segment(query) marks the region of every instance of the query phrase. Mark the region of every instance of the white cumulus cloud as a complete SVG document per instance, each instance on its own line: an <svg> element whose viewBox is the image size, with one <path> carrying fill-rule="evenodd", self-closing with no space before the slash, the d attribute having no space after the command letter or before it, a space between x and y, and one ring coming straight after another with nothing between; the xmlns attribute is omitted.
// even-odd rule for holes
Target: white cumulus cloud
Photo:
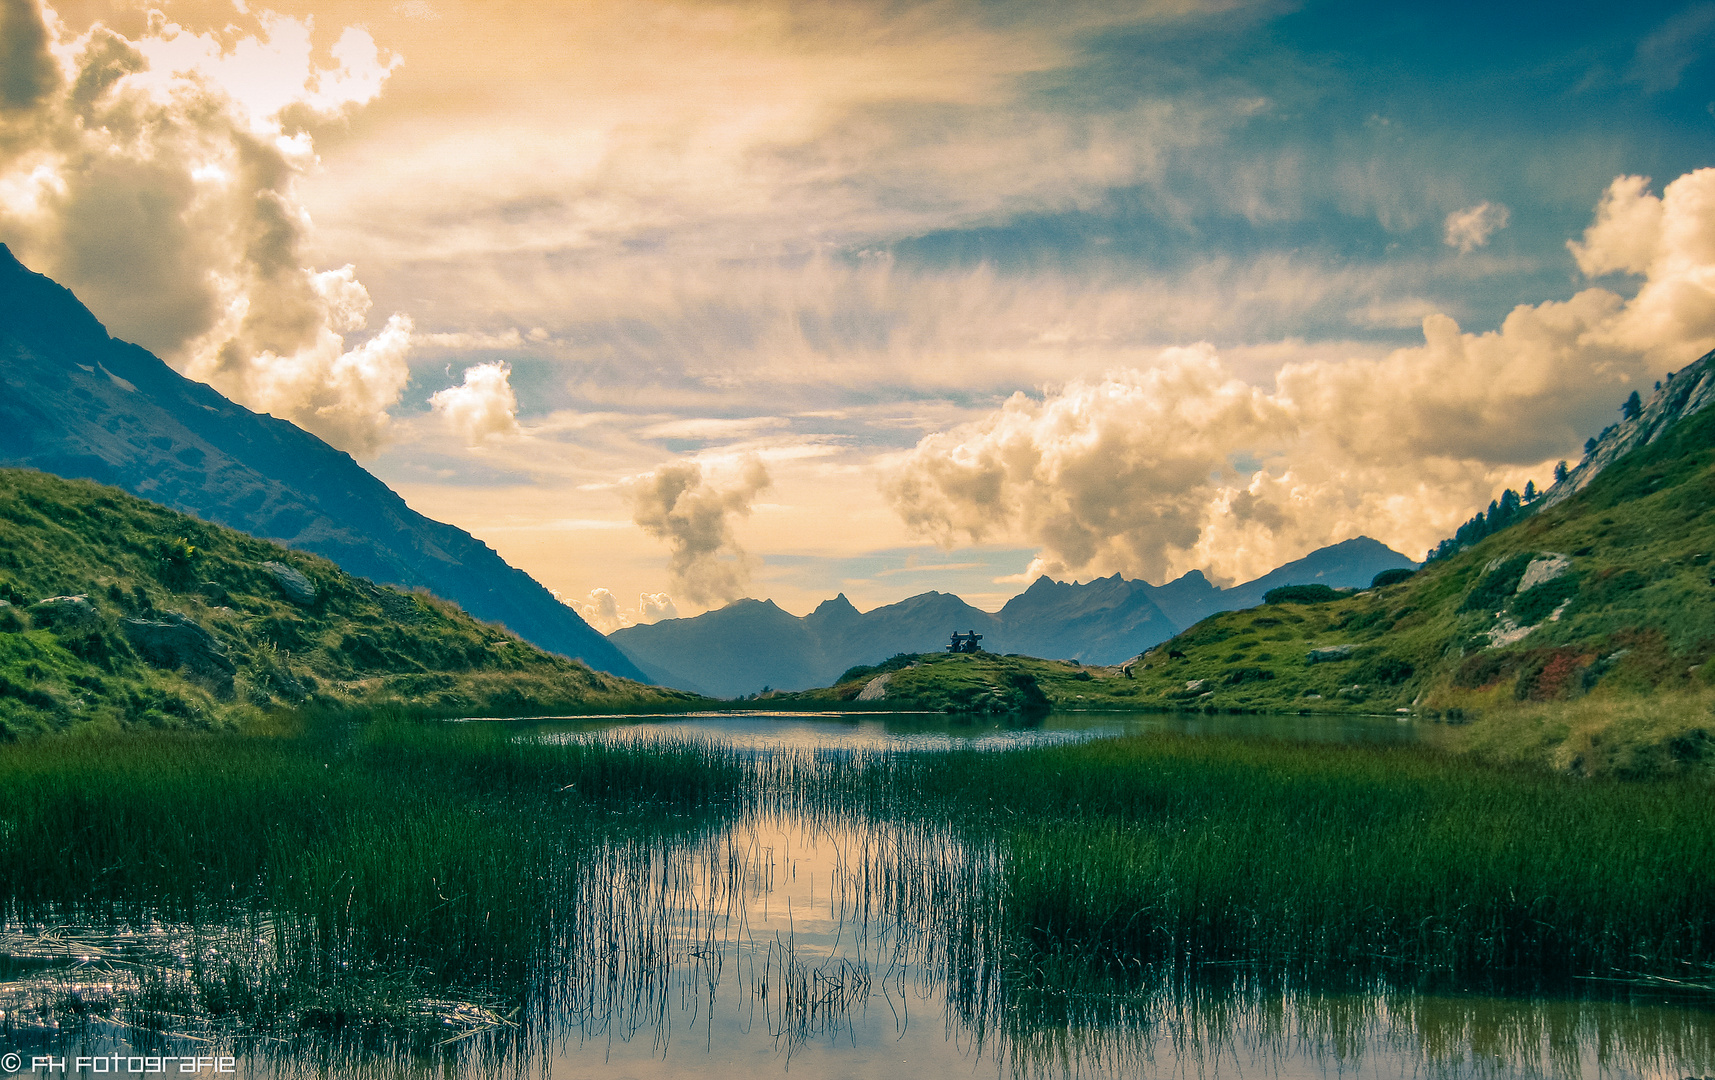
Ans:
<svg viewBox="0 0 1715 1080"><path fill-rule="evenodd" d="M678 610L668 593L641 593L636 609L623 608L616 594L606 588L591 589L583 601L568 602L591 626L604 635L629 626L652 623L665 619L678 618Z"/></svg>
<svg viewBox="0 0 1715 1080"><path fill-rule="evenodd" d="M502 361L471 366L465 370L463 384L446 388L430 397L430 405L468 444L475 445L491 435L512 434L518 431L516 397L510 383L510 367Z"/></svg>
<svg viewBox="0 0 1715 1080"><path fill-rule="evenodd" d="M197 34L153 11L135 39L98 23L79 35L68 32L52 9L25 0L2 0L6 71L0 85L0 236L28 264L72 287L120 337L137 341L247 406L288 418L353 453L373 453L387 437L388 412L406 384L411 322L400 314L355 346L347 336L366 330L371 299L350 266L318 272L305 255L310 224L297 183L316 162L311 128L338 120L375 97L401 58L381 51L365 29L347 28L324 58L314 55L309 20L265 13L224 33Z"/></svg>
<svg viewBox="0 0 1715 1080"><path fill-rule="evenodd" d="M1212 346L1165 350L1149 365L1067 382L1036 398L1020 394L983 419L924 439L890 469L883 489L906 524L941 541L1020 539L1039 546L1033 573L1121 572L1160 581L1196 567L1241 580L1320 546L1365 532L1415 556L1505 485L1537 479L1607 419L1627 392L1715 347L1715 168L1679 177L1658 198L1633 177L1614 182L1576 253L1586 274L1623 270L1646 276L1632 301L1600 287L1586 289L1567 300L1515 308L1497 332L1468 334L1444 314L1423 319L1424 343L1377 359L1299 360L1281 366L1271 391L1235 379Z"/></svg>
<svg viewBox="0 0 1715 1080"><path fill-rule="evenodd" d="M679 590L693 603L706 605L718 601L730 601L743 596L759 561L740 546L732 527L733 519L749 515L758 494L771 486L770 475L760 459L750 455L725 474L690 461L665 465L626 484L635 523L650 535L666 542L670 550L668 570Z"/></svg>

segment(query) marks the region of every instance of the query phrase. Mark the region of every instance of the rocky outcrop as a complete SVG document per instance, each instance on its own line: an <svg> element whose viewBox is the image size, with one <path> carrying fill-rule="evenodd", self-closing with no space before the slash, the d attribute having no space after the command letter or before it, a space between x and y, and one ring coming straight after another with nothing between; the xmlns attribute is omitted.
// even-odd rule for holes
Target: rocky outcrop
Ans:
<svg viewBox="0 0 1715 1080"><path fill-rule="evenodd" d="M885 699L887 683L892 679L892 672L887 672L870 679L857 696L856 701L877 701Z"/></svg>
<svg viewBox="0 0 1715 1080"><path fill-rule="evenodd" d="M178 612L166 612L157 620L127 618L122 621L122 630L140 656L155 666L166 668L184 668L205 676L226 679L234 675L237 669L224 654L224 648L210 632Z"/></svg>
<svg viewBox="0 0 1715 1080"><path fill-rule="evenodd" d="M1588 486L1602 470L1634 449L1654 442L1675 424L1715 402L1715 352L1711 352L1680 371L1671 373L1645 404L1636 418L1624 421L1601 436L1596 445L1566 477L1548 490L1540 506L1545 509L1562 501Z"/></svg>
<svg viewBox="0 0 1715 1080"><path fill-rule="evenodd" d="M1571 560L1564 555L1556 553L1546 553L1536 557L1529 563L1524 572L1516 591L1521 594L1537 586L1553 580L1565 574L1571 567Z"/></svg>
<svg viewBox="0 0 1715 1080"><path fill-rule="evenodd" d="M306 576L294 568L278 562L270 561L262 564L262 568L270 574L283 595L292 602L302 606L312 605L317 597L316 587Z"/></svg>
<svg viewBox="0 0 1715 1080"><path fill-rule="evenodd" d="M98 611L85 595L50 597L30 606L27 611L36 625L48 627L60 634L84 633L100 629L101 619Z"/></svg>

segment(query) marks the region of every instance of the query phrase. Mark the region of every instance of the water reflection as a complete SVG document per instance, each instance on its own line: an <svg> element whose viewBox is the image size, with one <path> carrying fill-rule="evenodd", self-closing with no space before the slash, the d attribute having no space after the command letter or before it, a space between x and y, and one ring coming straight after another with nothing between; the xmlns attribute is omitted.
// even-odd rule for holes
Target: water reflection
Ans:
<svg viewBox="0 0 1715 1080"><path fill-rule="evenodd" d="M594 717L506 721L523 737L554 741L594 738L629 743L705 740L745 750L769 752L831 750L941 752L954 749L1009 750L1150 733L1281 739L1299 742L1398 744L1418 741L1423 733L1417 722L1372 716L1261 714L1252 715L1079 713L1055 713L1035 721L955 718L940 714L893 714L730 712L648 717Z"/></svg>

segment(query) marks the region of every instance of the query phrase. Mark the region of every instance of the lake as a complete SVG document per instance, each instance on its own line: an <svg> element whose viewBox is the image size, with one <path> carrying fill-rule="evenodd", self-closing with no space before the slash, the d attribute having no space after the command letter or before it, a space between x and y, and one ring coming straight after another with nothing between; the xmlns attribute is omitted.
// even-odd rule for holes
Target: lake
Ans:
<svg viewBox="0 0 1715 1080"><path fill-rule="evenodd" d="M1011 869L1006 827L972 828L908 805L880 804L869 811L775 800L724 813L670 813L605 804L588 815L539 917L547 928L518 998L449 992L420 1001L436 1028L405 1038L370 1029L240 1032L208 1016L166 1017L165 1031L139 1032L120 1010L68 1022L65 1002L135 991L198 956L281 957L287 929L256 912L188 923L146 906L66 913L66 920L8 920L0 968L0 1048L24 1075L35 1062L89 1058L82 1074L170 1072L156 1057L187 1058L207 1076L229 1055L232 1076L774 1077L1025 1076L1701 1077L1715 1070L1715 994L1680 993L1663 984L1592 982L1505 994L1376 974L1319 979L1243 964L1118 964L1076 951L1026 956L998 907ZM1384 718L1053 715L1036 725L966 724L929 716L724 714L718 716L506 721L509 738L531 744L668 745L710 741L753 760L876 760L895 753L1005 752L1151 732L1388 746L1416 739L1416 726ZM1024 809L1032 793L1015 789L994 794ZM39 1006L43 993L57 995L58 1011ZM436 934L432 915L417 932Z"/></svg>

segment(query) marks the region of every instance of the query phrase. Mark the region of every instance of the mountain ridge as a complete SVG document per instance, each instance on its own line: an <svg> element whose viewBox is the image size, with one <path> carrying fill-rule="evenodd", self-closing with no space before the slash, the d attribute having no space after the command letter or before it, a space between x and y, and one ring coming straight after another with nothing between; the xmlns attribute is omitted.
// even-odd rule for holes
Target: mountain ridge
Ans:
<svg viewBox="0 0 1715 1080"><path fill-rule="evenodd" d="M714 696L735 697L764 690L801 690L830 683L850 667L877 663L894 654L940 651L952 630L980 632L984 650L1103 664L1120 663L1215 612L1260 604L1267 590L1285 584L1332 584L1343 587L1365 587L1380 570L1416 566L1410 559L1365 536L1325 547L1246 583L1222 590L1196 570L1160 587L1114 575L1082 584L1058 582L1044 575L996 612L982 611L952 594L931 591L860 613L842 593L800 618L777 608L767 622L722 614L761 601L745 600L699 616L623 628L608 638L660 683Z"/></svg>

